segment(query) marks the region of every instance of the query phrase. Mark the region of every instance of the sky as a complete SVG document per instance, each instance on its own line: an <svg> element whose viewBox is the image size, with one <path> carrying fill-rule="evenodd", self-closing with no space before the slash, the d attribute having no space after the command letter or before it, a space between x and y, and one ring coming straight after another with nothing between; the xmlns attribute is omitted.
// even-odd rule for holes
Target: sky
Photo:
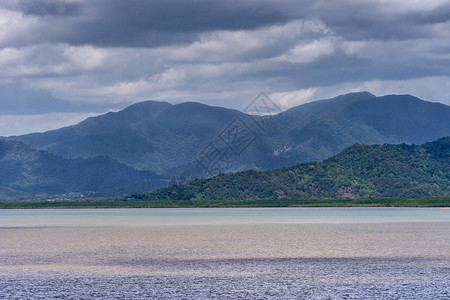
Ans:
<svg viewBox="0 0 450 300"><path fill-rule="evenodd" d="M411 94L425 100L450 104L450 0L369 0L259 1L149 0L0 0L0 135L4 136L49 130L76 123L87 117L110 111L116 111L139 101L156 100L174 103L193 101L243 110L262 90L283 109L355 91L368 91L376 95L395 94Z"/></svg>

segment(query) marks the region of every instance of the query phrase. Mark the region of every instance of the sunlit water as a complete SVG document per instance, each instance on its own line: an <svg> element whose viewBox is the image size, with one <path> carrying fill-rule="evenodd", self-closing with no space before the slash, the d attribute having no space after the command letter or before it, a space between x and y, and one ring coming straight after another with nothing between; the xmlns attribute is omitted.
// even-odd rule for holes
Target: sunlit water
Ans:
<svg viewBox="0 0 450 300"><path fill-rule="evenodd" d="M236 209L91 209L69 210L0 210L0 299L92 298L109 299L113 298L142 299L148 298L167 299L179 298L190 299L267 299L450 299L450 209L379 208L241 208Z"/></svg>

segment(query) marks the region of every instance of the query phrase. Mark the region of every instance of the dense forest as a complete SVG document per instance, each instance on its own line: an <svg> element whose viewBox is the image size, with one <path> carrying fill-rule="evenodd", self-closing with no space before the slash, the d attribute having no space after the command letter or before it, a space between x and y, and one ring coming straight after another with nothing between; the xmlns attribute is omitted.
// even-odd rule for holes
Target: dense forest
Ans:
<svg viewBox="0 0 450 300"><path fill-rule="evenodd" d="M139 171L107 157L68 159L40 150L33 149L21 142L0 139L0 202L5 201L62 199L69 199L85 197L122 195L126 193L145 191L159 187L164 182L162 177L148 171Z"/></svg>
<svg viewBox="0 0 450 300"><path fill-rule="evenodd" d="M338 154L320 163L315 162L299 164L290 167L268 171L246 171L234 173L221 174L208 179L198 179L186 184L178 185L145 193L136 193L126 198L130 200L151 200L155 201L168 200L196 200L200 201L211 200L303 199L360 199L402 197L450 197L450 137L445 137L433 142L417 145L398 144L366 145L356 144L345 149Z"/></svg>

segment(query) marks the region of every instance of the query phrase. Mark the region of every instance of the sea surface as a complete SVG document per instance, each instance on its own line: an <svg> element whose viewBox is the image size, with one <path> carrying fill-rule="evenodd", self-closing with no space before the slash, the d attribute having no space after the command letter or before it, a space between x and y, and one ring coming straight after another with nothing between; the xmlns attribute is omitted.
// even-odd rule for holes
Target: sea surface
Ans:
<svg viewBox="0 0 450 300"><path fill-rule="evenodd" d="M0 299L450 299L450 209L428 208L251 208L181 209L59 209L37 210L0 210Z"/></svg>

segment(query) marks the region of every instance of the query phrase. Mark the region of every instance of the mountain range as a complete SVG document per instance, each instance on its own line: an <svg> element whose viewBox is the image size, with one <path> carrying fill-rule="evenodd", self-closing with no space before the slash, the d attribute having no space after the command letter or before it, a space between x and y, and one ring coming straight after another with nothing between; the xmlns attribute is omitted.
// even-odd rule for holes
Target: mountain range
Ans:
<svg viewBox="0 0 450 300"><path fill-rule="evenodd" d="M37 133L12 137L40 150L45 150L65 158L86 158L98 156L107 156L140 170L147 170L166 175L177 175L183 170L188 170L196 160L201 160L212 146L227 154L230 162L221 172L251 169L264 170L285 167L299 162L320 161L338 153L346 147L356 143L368 144L397 143L419 144L431 141L450 134L450 107L443 104L424 101L409 95L391 95L378 97L366 92L343 95L329 100L317 101L295 107L273 116L259 117L264 124L262 129L254 120L254 116L235 110L189 102L173 105L165 102L147 101L132 105L121 111L90 118L76 125L43 133ZM248 134L243 137L252 140L245 149L229 147L222 133L230 129L246 129Z"/></svg>
<svg viewBox="0 0 450 300"><path fill-rule="evenodd" d="M133 195L126 199L153 200L251 200L274 199L358 199L404 197L450 197L450 137L445 137L434 142L426 143L420 146L403 144L397 145L386 144L382 145L364 145L356 144L345 149L340 153L320 163L315 162L299 164L286 168L267 171L246 171L223 174L207 179L198 179L182 185L176 185L147 193Z"/></svg>
<svg viewBox="0 0 450 300"><path fill-rule="evenodd" d="M356 143L365 144L420 144L450 135L450 107L444 104L428 102L409 95L391 95L378 97L366 92L343 95L330 99L317 101L295 107L283 112L275 109L276 114L253 114L191 102L173 105L166 102L146 101L132 105L123 110L89 118L75 125L47 132L8 137L2 143L17 141L24 143L19 148L26 152L38 150L39 156L48 157L46 161L55 160L60 167L66 164L77 170L79 176L94 161L102 160L108 167L98 164L97 175L105 180L102 186L91 186L75 192L79 194L109 195L113 193L125 193L138 192L180 183L198 178L205 178L222 173L249 170L269 170L281 168L304 162L321 161L335 155L347 147ZM3 176L0 186L36 195L47 189L20 179L11 180L1 164ZM90 175L85 174L76 181L69 173L54 179L63 182L77 182L82 186L88 186ZM14 162L22 166L21 176L37 178L40 170L29 168L18 159ZM56 188L51 194L64 194L73 190L79 185L64 184L64 188ZM259 109L271 101L267 98L254 101L248 105ZM131 174L122 183L118 178L127 173ZM10 155L13 148L3 145ZM51 170L52 163L44 164ZM109 176L118 180L107 181Z"/></svg>

